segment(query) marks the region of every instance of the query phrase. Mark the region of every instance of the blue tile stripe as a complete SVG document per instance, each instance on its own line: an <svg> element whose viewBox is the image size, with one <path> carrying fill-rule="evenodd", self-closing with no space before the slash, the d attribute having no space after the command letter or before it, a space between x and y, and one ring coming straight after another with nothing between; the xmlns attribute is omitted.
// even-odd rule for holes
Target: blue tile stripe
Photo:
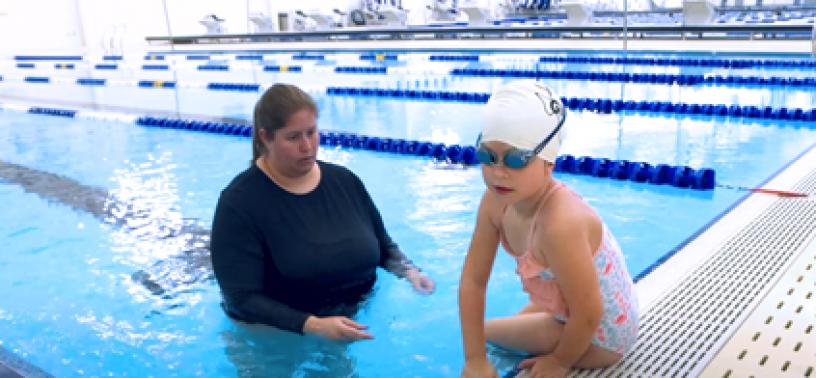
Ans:
<svg viewBox="0 0 816 378"><path fill-rule="evenodd" d="M53 61L57 60L68 61L79 61L83 60L83 56L76 56L72 55L68 56L48 55L15 55L13 60L24 61Z"/></svg>
<svg viewBox="0 0 816 378"><path fill-rule="evenodd" d="M141 66L143 70L169 70L169 65L163 64L145 64Z"/></svg>
<svg viewBox="0 0 816 378"><path fill-rule="evenodd" d="M75 82L79 85L94 86L105 86L106 84L106 79L86 78L78 78Z"/></svg>
<svg viewBox="0 0 816 378"><path fill-rule="evenodd" d="M50 78L48 77L28 76L27 75L24 79L25 82L36 83L48 83L50 82Z"/></svg>
<svg viewBox="0 0 816 378"><path fill-rule="evenodd" d="M172 81L148 80L140 80L137 85L142 88L176 88L176 82Z"/></svg>

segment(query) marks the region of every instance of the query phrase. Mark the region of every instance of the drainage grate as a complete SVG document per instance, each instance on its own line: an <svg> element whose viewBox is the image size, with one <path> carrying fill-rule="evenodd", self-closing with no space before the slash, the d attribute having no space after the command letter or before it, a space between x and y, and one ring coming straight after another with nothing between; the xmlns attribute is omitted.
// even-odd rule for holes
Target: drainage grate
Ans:
<svg viewBox="0 0 816 378"><path fill-rule="evenodd" d="M779 199L722 246L720 250L642 315L640 336L633 350L623 361L609 369L576 371L572 376L581 377L619 376L680 377L697 376L721 347L737 329L779 276L810 242L816 229L816 202L811 197L804 199ZM816 194L816 170L795 186L794 190ZM787 324L787 320L778 320L777 323ZM727 369L717 374L725 376ZM816 370L810 374L816 377Z"/></svg>
<svg viewBox="0 0 816 378"><path fill-rule="evenodd" d="M816 316L816 246L812 244L808 251L797 258L791 267L729 341L727 345L717 354L703 372L703 376L720 377L744 377L752 375L759 377L816 377Z"/></svg>

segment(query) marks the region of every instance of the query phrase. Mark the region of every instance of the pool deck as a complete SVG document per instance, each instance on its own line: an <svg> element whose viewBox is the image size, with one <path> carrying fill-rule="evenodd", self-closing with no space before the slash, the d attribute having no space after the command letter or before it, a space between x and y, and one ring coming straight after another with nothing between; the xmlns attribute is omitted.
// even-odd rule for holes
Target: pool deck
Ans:
<svg viewBox="0 0 816 378"><path fill-rule="evenodd" d="M588 377L615 376L705 377L816 377L816 244L816 148L812 147L762 187L806 193L807 197L783 197L765 194L750 195L637 284L642 316L641 331L637 344L625 359L610 369L577 371L572 376Z"/></svg>

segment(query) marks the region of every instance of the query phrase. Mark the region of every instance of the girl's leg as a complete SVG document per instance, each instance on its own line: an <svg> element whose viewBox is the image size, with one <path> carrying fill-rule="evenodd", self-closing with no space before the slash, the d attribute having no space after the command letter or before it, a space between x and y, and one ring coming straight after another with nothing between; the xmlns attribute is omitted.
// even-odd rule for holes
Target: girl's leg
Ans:
<svg viewBox="0 0 816 378"><path fill-rule="evenodd" d="M485 322L485 333L488 341L504 348L520 351L536 355L551 353L556 347L562 333L564 325L549 314L545 312L525 313L523 309L519 315L502 318L492 319ZM589 349L577 362L574 367L585 368L594 368L610 366L615 363L621 358L620 354L591 344Z"/></svg>

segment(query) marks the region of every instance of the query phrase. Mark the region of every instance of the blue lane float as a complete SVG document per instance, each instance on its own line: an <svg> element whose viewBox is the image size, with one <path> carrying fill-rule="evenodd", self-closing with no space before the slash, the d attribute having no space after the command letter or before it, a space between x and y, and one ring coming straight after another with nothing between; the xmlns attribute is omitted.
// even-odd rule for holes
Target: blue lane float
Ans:
<svg viewBox="0 0 816 378"><path fill-rule="evenodd" d="M32 107L28 109L28 113L35 114L47 115L65 117L71 118L75 117L77 111L68 109L49 108L43 107Z"/></svg>
<svg viewBox="0 0 816 378"><path fill-rule="evenodd" d="M54 69L60 69L71 70L75 69L75 64L69 63L71 64L61 63L58 63L54 64Z"/></svg>
<svg viewBox="0 0 816 378"><path fill-rule="evenodd" d="M649 101L616 100L601 98L589 98L561 97L562 102L571 110L582 111L592 111L600 113L633 112L662 113L673 114L719 116L811 122L816 121L816 108L809 109L781 107L781 108L716 104L696 104ZM491 95L486 93L434 91L426 90L345 87L327 87L327 95L338 95L372 97L399 98L441 101L455 101L477 103L486 103Z"/></svg>
<svg viewBox="0 0 816 378"><path fill-rule="evenodd" d="M187 55L186 58L186 60L194 61L199 60L210 60L210 56L208 55Z"/></svg>
<svg viewBox="0 0 816 378"><path fill-rule="evenodd" d="M232 91L249 92L257 92L260 88L260 84L242 83L208 83L207 89L214 90Z"/></svg>
<svg viewBox="0 0 816 378"><path fill-rule="evenodd" d="M663 84L694 85L705 84L778 86L807 87L816 87L816 78L770 77L706 75L674 74L639 73L603 72L565 71L502 69L470 68L456 68L451 71L451 75L456 76L495 77L549 79L561 79L594 81Z"/></svg>
<svg viewBox="0 0 816 378"><path fill-rule="evenodd" d="M95 69L100 70L116 70L118 69L118 65L116 64L96 64L94 67Z"/></svg>
<svg viewBox="0 0 816 378"><path fill-rule="evenodd" d="M123 60L123 56L119 55L105 55L104 57L103 55L103 60L108 61L119 61Z"/></svg>
<svg viewBox="0 0 816 378"><path fill-rule="evenodd" d="M635 57L624 57L620 56L612 57L608 57L566 56L541 56L538 61L544 63L550 62L555 63L620 64L651 65L662 66L691 66L712 67L735 68L749 68L762 66L767 67L778 67L799 68L816 67L816 61L812 60L793 60L771 59L739 59L699 58Z"/></svg>
<svg viewBox="0 0 816 378"><path fill-rule="evenodd" d="M35 68L35 64L33 63L20 63L16 64L16 67L22 69L31 69Z"/></svg>
<svg viewBox="0 0 816 378"><path fill-rule="evenodd" d="M354 133L331 131L320 131L320 145L333 146L406 155L430 157L436 160L457 164L471 165L476 164L475 151L474 146L444 145L446 144L401 139L367 136Z"/></svg>
<svg viewBox="0 0 816 378"><path fill-rule="evenodd" d="M774 119L778 120L811 122L816 121L816 108L808 109L780 107L782 108L750 106L715 104L695 104L652 101L641 101L582 98L574 98L562 98L563 103L572 110L584 110L602 113L608 113L629 111L659 113L737 117L763 119Z"/></svg>
<svg viewBox="0 0 816 378"><path fill-rule="evenodd" d="M696 169L686 166L677 166L582 156L563 155L556 158L555 171L566 173L660 185L670 185L676 187L703 190L712 190L716 185L716 175L714 170L706 168ZM474 167L477 163L475 146L446 145L441 143L362 135L354 133L337 131L321 131L319 135L320 145L431 158L434 160ZM152 127L196 131L247 137L252 136L252 127L247 125L219 122L148 117L139 117L135 124ZM41 114L64 115L53 112L45 112Z"/></svg>
<svg viewBox="0 0 816 378"><path fill-rule="evenodd" d="M650 83L657 84L667 84L694 85L699 84L705 81L705 77L701 75L662 74L648 73L626 73L604 72L562 71L503 69L467 68L456 68L451 71L451 75L458 76L498 77L519 78L527 78L544 79L542 78L618 82Z"/></svg>
<svg viewBox="0 0 816 378"><path fill-rule="evenodd" d="M336 146L382 152L429 157L439 160L457 164L472 165L476 163L475 148L471 146L448 145L437 143L399 139L372 137L351 133L328 131L321 131L319 138L321 145ZM136 120L136 124L144 126L207 132L214 133L248 137L252 136L252 127L248 125L205 121L172 119L155 117L141 117Z"/></svg>
<svg viewBox="0 0 816 378"><path fill-rule="evenodd" d="M144 56L144 60L165 60L165 56L161 55L157 55L149 54Z"/></svg>
<svg viewBox="0 0 816 378"><path fill-rule="evenodd" d="M341 95L371 97L403 98L410 99L439 100L478 103L486 103L490 95L489 93L458 92L425 90L401 89L367 88L344 87L327 87L327 95Z"/></svg>
<svg viewBox="0 0 816 378"><path fill-rule="evenodd" d="M556 158L555 171L618 180L627 180L635 182L661 185L665 184L680 188L687 188L703 190L712 190L716 184L716 175L714 170L708 168L696 169L686 166L675 166L664 164L652 164L644 162L636 162L625 160L617 160L589 157L575 157L571 155L563 155Z"/></svg>
<svg viewBox="0 0 816 378"><path fill-rule="evenodd" d="M338 66L333 70L337 73L346 73L369 74L387 74L387 67L369 67L347 66Z"/></svg>
<svg viewBox="0 0 816 378"><path fill-rule="evenodd" d="M175 119L152 117L141 117L136 120L136 124L149 127L154 127L205 132L246 137L251 137L252 133L252 127L247 125L219 122L191 120Z"/></svg>
<svg viewBox="0 0 816 378"><path fill-rule="evenodd" d="M479 62L480 56L478 55L431 55L429 58L430 61L443 61L447 62L452 61Z"/></svg>

